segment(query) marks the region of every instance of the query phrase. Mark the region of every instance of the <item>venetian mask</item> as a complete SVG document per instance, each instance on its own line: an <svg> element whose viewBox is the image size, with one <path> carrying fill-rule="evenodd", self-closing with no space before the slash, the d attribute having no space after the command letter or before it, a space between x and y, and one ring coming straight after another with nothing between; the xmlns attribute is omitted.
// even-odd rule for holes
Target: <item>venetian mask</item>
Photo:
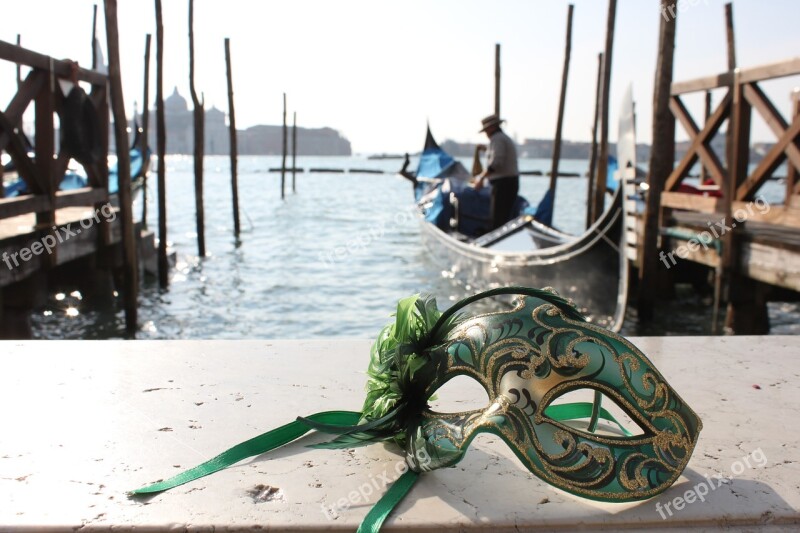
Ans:
<svg viewBox="0 0 800 533"><path fill-rule="evenodd" d="M492 432L508 444L527 469L547 483L580 496L604 501L627 501L648 498L666 489L677 479L688 462L702 426L701 421L670 386L644 354L621 336L586 322L570 303L562 299L553 291L506 287L461 302L442 315L433 300L413 297L399 303L396 321L383 330L373 347L367 400L364 405L361 430L347 432L324 447L350 446L392 438L406 449L406 459L411 470L422 471L454 465L462 459L475 435ZM462 374L479 381L489 397L487 407L459 413L434 412L426 403L447 381ZM508 293L519 295L512 309L470 317L455 314L479 299ZM609 399L641 429L635 436L624 429L598 431L598 421L616 422L609 411L599 405L601 396ZM558 404L559 397L578 390L591 390L595 402Z"/></svg>

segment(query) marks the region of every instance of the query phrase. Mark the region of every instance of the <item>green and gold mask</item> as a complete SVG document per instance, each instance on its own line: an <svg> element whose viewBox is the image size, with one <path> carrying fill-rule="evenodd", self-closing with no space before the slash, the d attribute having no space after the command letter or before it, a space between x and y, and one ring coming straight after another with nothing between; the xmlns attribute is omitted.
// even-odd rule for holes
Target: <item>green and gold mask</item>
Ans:
<svg viewBox="0 0 800 533"><path fill-rule="evenodd" d="M243 443L202 465L166 481L141 489L136 494L157 492L195 479L242 459L280 446L312 429L339 435L315 448L350 448L380 441L394 441L404 449L409 469L367 516L362 528L376 530L421 472L454 465L463 458L472 440L480 433L493 433L507 443L527 469L544 481L576 495L596 500L620 502L650 498L672 485L688 463L703 424L642 353L621 336L587 322L571 304L552 291L515 287L493 290L465 299L441 314L433 298L411 297L399 302L395 319L381 331L371 350L366 399L361 412L324 412L306 417ZM479 382L488 395L487 407L457 414L432 411L428 400L448 381L463 374ZM518 296L511 310L471 316L465 313L474 301L503 294ZM608 398L641 430L634 436L600 405L602 397ZM579 390L592 391L594 402L558 403L560 397Z"/></svg>

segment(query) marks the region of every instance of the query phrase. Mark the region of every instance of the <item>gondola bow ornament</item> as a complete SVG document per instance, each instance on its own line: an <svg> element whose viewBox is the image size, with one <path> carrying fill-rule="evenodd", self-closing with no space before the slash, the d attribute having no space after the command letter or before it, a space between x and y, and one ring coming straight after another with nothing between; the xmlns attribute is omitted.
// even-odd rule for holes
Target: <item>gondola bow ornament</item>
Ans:
<svg viewBox="0 0 800 533"><path fill-rule="evenodd" d="M608 502L626 502L650 498L671 486L686 467L703 425L698 417L670 386L645 355L622 336L586 322L573 305L549 289L509 287L487 291L462 300L442 314L433 298L416 296L399 301L395 319L381 331L371 349L366 398L361 412L330 411L303 417L228 450L216 458L165 481L132 492L136 495L163 491L290 442L312 429L338 436L313 448L351 448L381 441L391 441L403 449L408 468L367 515L358 531L377 531L394 506L405 496L420 473L458 464L476 435L489 432L503 439L527 469L547 483L581 497ZM461 374L477 380L488 394L487 407L462 413L435 413L427 402L449 380ZM476 301L499 295L517 296L511 310L469 316L464 310ZM600 404L603 397L611 399L640 429L633 435ZM593 402L559 403L558 398L577 390L593 391Z"/></svg>

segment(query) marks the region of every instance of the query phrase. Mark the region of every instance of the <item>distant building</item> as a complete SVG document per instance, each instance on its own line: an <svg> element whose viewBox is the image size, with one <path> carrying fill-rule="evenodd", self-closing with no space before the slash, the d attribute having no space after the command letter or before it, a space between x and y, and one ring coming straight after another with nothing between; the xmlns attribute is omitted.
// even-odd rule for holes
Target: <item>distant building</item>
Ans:
<svg viewBox="0 0 800 533"><path fill-rule="evenodd" d="M350 142L335 130L328 128L321 128L311 129L298 127L297 138L297 155L337 155L347 156L352 155ZM243 130L237 132L238 152L243 155L280 155L282 151L282 126L259 125ZM288 154L292 151L291 144L292 140L291 129L288 130Z"/></svg>
<svg viewBox="0 0 800 533"><path fill-rule="evenodd" d="M174 93L164 100L164 110L167 142L166 148L167 154L191 154L194 150L194 136L193 113L188 107L187 101L175 86ZM311 129L298 127L297 133L298 155L352 155L350 142L337 131L331 128L323 128ZM274 155L281 154L282 140L282 126L259 125L243 130L237 130L238 152L243 155ZM229 151L229 132L224 112L213 106L205 111L205 155L227 155ZM151 147L156 147L155 104L150 113L148 138ZM288 142L291 155L291 127Z"/></svg>

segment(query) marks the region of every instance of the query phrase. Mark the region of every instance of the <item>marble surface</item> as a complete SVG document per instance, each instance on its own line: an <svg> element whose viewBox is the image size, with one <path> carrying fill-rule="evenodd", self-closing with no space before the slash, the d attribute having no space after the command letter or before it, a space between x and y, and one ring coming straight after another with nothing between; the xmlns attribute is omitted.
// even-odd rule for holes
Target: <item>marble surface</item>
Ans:
<svg viewBox="0 0 800 533"><path fill-rule="evenodd" d="M360 409L370 342L365 340L325 341L44 341L0 342L0 531L153 530L354 530L402 466L402 459L391 447L379 444L353 450L313 450L304 445L324 439L313 435L210 476L142 501L129 500L125 492L191 467L237 443L306 414L329 409ZM588 501L554 489L529 473L498 438L482 434L458 466L425 474L385 524L384 530L440 531L444 529L495 531L660 529L664 528L796 530L800 527L800 461L798 454L800 406L800 338L776 337L659 338L633 339L703 420L704 428L688 469L673 487L657 498L633 504L605 504ZM442 393L442 409L467 409L486 404L485 395L474 382L455 380Z"/></svg>

